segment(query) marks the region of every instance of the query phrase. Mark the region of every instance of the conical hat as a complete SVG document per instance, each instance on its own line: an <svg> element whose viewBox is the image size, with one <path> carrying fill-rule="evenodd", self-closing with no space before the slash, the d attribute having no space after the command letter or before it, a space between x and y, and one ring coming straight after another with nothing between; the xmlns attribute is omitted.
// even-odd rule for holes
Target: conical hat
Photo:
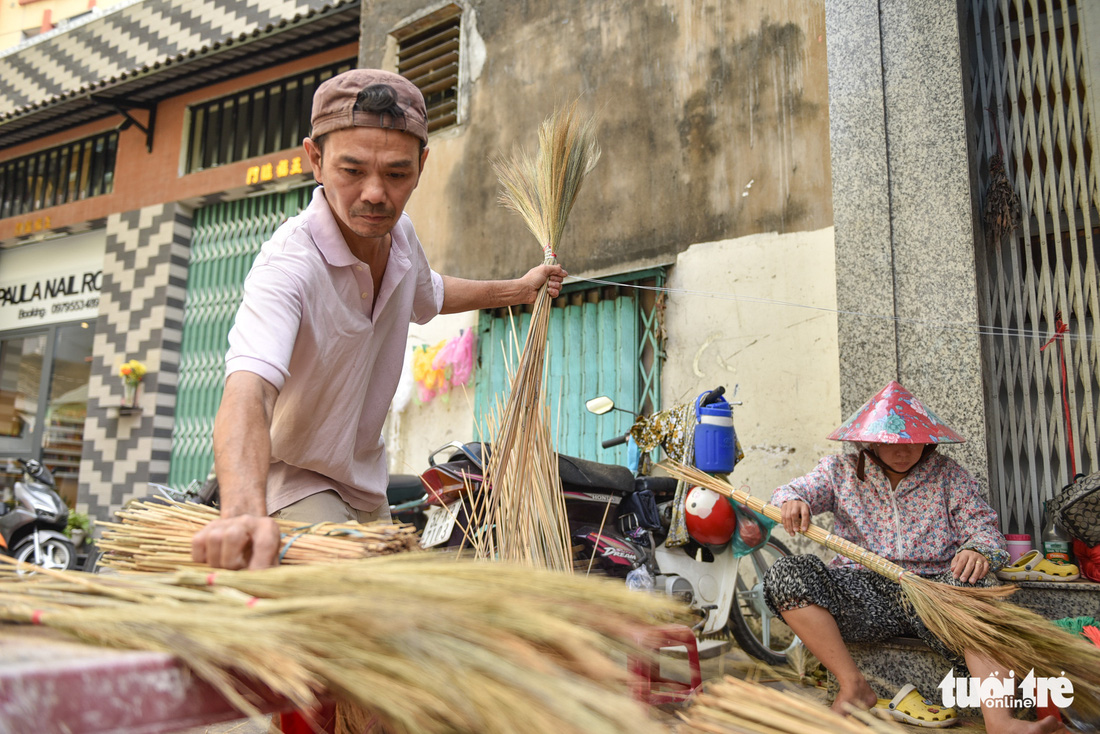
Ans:
<svg viewBox="0 0 1100 734"><path fill-rule="evenodd" d="M892 381L858 410L842 425L827 437L832 440L897 444L923 444L962 443L964 439L944 424L914 396L896 381Z"/></svg>

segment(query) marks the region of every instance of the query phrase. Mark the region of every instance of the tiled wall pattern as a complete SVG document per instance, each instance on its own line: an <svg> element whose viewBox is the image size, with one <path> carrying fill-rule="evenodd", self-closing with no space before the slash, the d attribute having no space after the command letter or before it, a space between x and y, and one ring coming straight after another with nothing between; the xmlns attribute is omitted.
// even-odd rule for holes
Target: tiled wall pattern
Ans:
<svg viewBox="0 0 1100 734"><path fill-rule="evenodd" d="M302 17L307 17L325 8L348 4L350 0L142 0L93 11L88 20L77 27L48 34L23 48L0 57L0 120L29 110L45 101L58 99L101 86L157 64L181 60L190 52L247 38L249 34L270 29Z"/></svg>
<svg viewBox="0 0 1100 734"><path fill-rule="evenodd" d="M167 482L178 377L180 345L192 223L190 211L172 202L108 217L103 282L94 346L77 506L95 518L107 519L129 499L148 494L147 482ZM129 415L120 415L124 385L116 370L128 359L139 359L149 371L139 391L138 404L142 411Z"/></svg>

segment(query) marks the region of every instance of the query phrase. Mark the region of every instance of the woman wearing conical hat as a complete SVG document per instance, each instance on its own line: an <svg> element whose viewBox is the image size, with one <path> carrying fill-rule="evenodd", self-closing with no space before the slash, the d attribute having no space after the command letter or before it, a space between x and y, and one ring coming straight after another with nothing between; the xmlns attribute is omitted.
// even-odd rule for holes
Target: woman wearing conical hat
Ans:
<svg viewBox="0 0 1100 734"><path fill-rule="evenodd" d="M1009 559L995 511L986 502L974 477L957 463L937 451L938 445L964 441L899 383L892 381L827 438L854 443L857 452L824 457L813 471L774 491L771 503L781 508L784 528L791 533L808 529L813 514L833 512L834 533L922 576L953 585L994 585L995 574ZM956 676L988 678L999 666L971 650L961 657L953 653L922 624L898 584L839 555L827 566L818 556L804 555L779 559L763 579L766 600L840 683L833 708L845 713L848 706L879 711L892 718L925 727L945 727L958 722L954 711L939 705L939 691L918 692L909 684L891 700L879 699L848 653L845 642L874 642L898 636L919 637L953 664ZM1061 726L1053 717L1034 723L1013 719L1012 709L982 704L988 732L1058 732Z"/></svg>

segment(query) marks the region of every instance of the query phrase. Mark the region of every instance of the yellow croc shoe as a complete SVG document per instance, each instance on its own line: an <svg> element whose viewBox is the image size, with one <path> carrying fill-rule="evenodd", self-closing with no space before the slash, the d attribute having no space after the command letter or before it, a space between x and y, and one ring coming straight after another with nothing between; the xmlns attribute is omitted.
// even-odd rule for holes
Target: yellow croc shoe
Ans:
<svg viewBox="0 0 1100 734"><path fill-rule="evenodd" d="M893 699L880 699L872 711L881 718L894 720L916 726L930 728L941 728L953 726L959 722L956 709L941 706L922 696L912 684L907 684L900 689Z"/></svg>
<svg viewBox="0 0 1100 734"><path fill-rule="evenodd" d="M1020 558L1013 564L1005 567L996 573L999 579L1010 581L1072 581L1078 579L1080 575L1078 567L1071 564L1059 564L1048 560L1037 550L1031 550Z"/></svg>

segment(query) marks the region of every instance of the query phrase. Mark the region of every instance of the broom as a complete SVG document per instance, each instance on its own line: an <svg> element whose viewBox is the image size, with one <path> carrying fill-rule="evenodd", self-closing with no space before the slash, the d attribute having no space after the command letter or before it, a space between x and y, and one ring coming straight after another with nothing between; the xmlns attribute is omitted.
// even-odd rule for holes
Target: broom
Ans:
<svg viewBox="0 0 1100 734"><path fill-rule="evenodd" d="M850 716L844 716L821 704L798 695L750 681L727 676L709 683L694 697L686 712L679 714L684 721L677 729L678 734L802 734L806 732L827 731L845 734L899 734L907 730L896 724L877 719L868 712L854 710Z"/></svg>
<svg viewBox="0 0 1100 734"><path fill-rule="evenodd" d="M886 577L897 581L924 625L951 649L961 655L966 648L976 651L1016 672L1021 679L1032 669L1038 677L1067 675L1074 685L1075 707L1089 715L1100 715L1100 651L1080 638L1069 634L1033 612L1000 600L1016 591L1014 586L975 588L956 587L927 580L865 549L812 524L802 535ZM670 474L692 484L703 486L774 520L782 522L781 510L718 478L677 462L667 460L660 463Z"/></svg>
<svg viewBox="0 0 1100 734"><path fill-rule="evenodd" d="M543 396L543 378L551 302L545 284L536 299L528 332L506 405L495 431L490 432L493 451L486 470L487 520L493 536L488 551L479 552L499 559L565 571L572 569L569 533ZM594 121L580 119L575 104L557 112L539 126L539 148L534 158L518 148L510 160L492 163L502 185L501 203L518 213L541 245L545 264L555 264L563 230L584 179L601 155L594 134Z"/></svg>
<svg viewBox="0 0 1100 734"><path fill-rule="evenodd" d="M116 514L122 523L100 522L105 529L98 545L104 554L99 564L122 571L135 572L168 572L187 567L213 569L191 561L191 542L193 535L219 516L217 509L193 503L149 501L134 501ZM293 521L277 520L281 535L280 564L308 564L360 558L415 550L418 542L415 529L412 525L383 522L366 524L320 523L308 526Z"/></svg>
<svg viewBox="0 0 1100 734"><path fill-rule="evenodd" d="M669 600L630 592L619 584L502 564L442 560L433 554L398 555L312 566L281 566L260 571L182 571L173 575L103 576L44 570L34 576L0 579L0 621L44 625L99 645L171 653L247 715L257 717L256 693L240 681L254 681L306 711L316 706L319 696L332 696L344 711L367 711L390 730L400 732L528 732L544 734L662 731L628 694L629 675L613 655L632 651L637 629L681 611Z"/></svg>

